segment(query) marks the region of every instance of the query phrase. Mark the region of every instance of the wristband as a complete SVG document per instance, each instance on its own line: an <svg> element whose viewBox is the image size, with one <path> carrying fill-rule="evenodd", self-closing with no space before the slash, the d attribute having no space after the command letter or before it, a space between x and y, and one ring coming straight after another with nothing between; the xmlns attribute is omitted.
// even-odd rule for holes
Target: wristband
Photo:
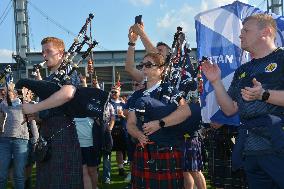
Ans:
<svg viewBox="0 0 284 189"><path fill-rule="evenodd" d="M128 42L128 45L131 46L135 46L135 43L133 42Z"/></svg>

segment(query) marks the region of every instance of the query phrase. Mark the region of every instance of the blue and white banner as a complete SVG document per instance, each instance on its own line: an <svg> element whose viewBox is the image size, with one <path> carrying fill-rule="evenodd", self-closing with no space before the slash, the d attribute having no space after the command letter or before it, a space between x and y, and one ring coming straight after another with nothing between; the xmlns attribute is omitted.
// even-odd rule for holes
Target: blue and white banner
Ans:
<svg viewBox="0 0 284 189"><path fill-rule="evenodd" d="M239 35L242 27L242 21L247 17L254 14L264 13L264 11L247 4L237 1L236 1L231 4L227 5L200 13L195 18L196 35L197 45L197 56L199 60L204 56L206 56L213 62L217 63L221 70L221 77L226 89L227 90L232 80L234 72L241 64L248 61L248 54L241 50ZM202 118L205 123L215 122L232 125L239 125L239 116L237 115L229 117L225 116L218 106L213 88L206 78L203 75L204 85L204 90L201 96ZM277 38L276 42L277 46L283 46L284 40L283 33L284 35L284 17L279 15L271 14L276 21L278 29L277 32Z"/></svg>

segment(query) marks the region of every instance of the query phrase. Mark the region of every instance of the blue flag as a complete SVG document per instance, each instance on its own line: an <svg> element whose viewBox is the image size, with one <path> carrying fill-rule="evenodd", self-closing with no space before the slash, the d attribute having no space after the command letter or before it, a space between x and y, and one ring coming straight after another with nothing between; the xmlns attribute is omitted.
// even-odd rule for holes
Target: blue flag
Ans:
<svg viewBox="0 0 284 189"><path fill-rule="evenodd" d="M232 80L235 70L243 63L247 62L249 59L249 55L241 49L239 36L242 26L242 21L248 16L265 12L250 5L237 1L236 1L231 4L203 12L196 15L195 20L197 47L197 56L199 60L203 56L207 56L212 62L217 63L221 70L222 81L226 89L228 89ZM238 115L227 117L220 109L215 97L213 88L208 80L203 75L204 85L204 90L201 96L202 118L205 123L215 122L232 125L238 125L241 123ZM276 46L283 46L284 40L283 34L284 32L284 17L279 15L271 14L276 21L278 29L277 31Z"/></svg>

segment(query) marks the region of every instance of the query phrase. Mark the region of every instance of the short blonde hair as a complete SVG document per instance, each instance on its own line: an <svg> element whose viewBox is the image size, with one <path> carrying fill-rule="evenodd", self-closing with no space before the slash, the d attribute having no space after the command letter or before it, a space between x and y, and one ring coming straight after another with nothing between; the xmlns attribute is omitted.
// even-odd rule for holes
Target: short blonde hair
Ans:
<svg viewBox="0 0 284 189"><path fill-rule="evenodd" d="M261 13L263 14L257 14L246 17L242 23L244 25L247 21L252 20L258 21L257 22L258 26L261 30L262 29L266 27L270 27L272 30L272 34L274 38L276 37L277 25L275 21L271 15L265 14Z"/></svg>
<svg viewBox="0 0 284 189"><path fill-rule="evenodd" d="M41 45L48 44L46 43L51 43L59 50L64 52L65 50L65 45L63 41L63 40L60 39L55 37L48 37L44 38L41 42Z"/></svg>

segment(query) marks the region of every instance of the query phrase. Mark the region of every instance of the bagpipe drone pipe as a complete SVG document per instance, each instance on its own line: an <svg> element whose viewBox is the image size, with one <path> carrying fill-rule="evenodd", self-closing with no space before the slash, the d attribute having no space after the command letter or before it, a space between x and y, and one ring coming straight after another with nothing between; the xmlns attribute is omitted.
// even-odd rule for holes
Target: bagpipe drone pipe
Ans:
<svg viewBox="0 0 284 189"><path fill-rule="evenodd" d="M93 18L93 14L89 14L89 16L80 31L77 37L72 44L65 55L62 62L59 67L55 75L52 79L52 82L48 81L29 79L21 79L15 84L16 89L21 89L23 86L29 89L33 92L42 100L46 99L54 93L60 90L61 86L65 84L69 80L71 76L78 67L78 63L79 64L90 54L92 50L98 43L96 40L92 41L88 40L91 39L86 35L86 31L88 26ZM107 103L108 99L108 93L99 89L83 87L77 88L73 98L62 106L64 113L70 116L75 117L97 117L102 118L103 116L105 104ZM77 64L73 64L73 59L77 53L79 53L85 44L89 45L88 49L82 54L80 59ZM41 64L33 66L37 69L40 68Z"/></svg>
<svg viewBox="0 0 284 189"><path fill-rule="evenodd" d="M192 98L196 98L197 95L193 95L198 92L197 91L196 71L190 61L189 52L191 51L185 41L185 36L183 32L181 27L177 27L177 31L174 35L174 40L172 46L172 51L167 60L166 66L163 78L161 85L165 83L170 83L174 87L178 89L183 95L187 102L191 110L191 116L181 123L177 125L161 129L155 132L166 132L174 137L177 133L179 135L182 133L192 133L200 129L201 119L201 108L198 102L195 103L196 99L190 99ZM170 104L166 104L160 101L164 94L161 91L157 98L145 97L139 98L136 103L137 111L136 110L137 117L141 116L141 113L143 113L145 123L154 120L159 120L167 116L176 110L177 107L175 103ZM155 133L153 133L152 137L154 137ZM151 135L149 137L151 140Z"/></svg>

